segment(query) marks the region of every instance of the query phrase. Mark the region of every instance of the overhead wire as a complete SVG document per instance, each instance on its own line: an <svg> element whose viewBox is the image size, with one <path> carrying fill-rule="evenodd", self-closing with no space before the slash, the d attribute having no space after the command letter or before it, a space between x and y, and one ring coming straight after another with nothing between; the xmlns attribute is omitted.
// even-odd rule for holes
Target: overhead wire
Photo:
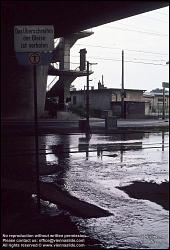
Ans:
<svg viewBox="0 0 170 250"><path fill-rule="evenodd" d="M160 19L155 18L151 17L141 16L140 17L152 20L160 22L167 23L167 21Z"/></svg>
<svg viewBox="0 0 170 250"><path fill-rule="evenodd" d="M157 34L164 35L166 34L158 33L157 31L149 29L142 28L142 30L140 29L139 31L145 31L150 33L150 32L155 34L156 33ZM119 23L118 25L126 27L129 27L127 28L131 27L138 30L139 26L136 26L128 24L129 25L124 24L120 23L122 24ZM168 35L167 33L166 35Z"/></svg>
<svg viewBox="0 0 170 250"><path fill-rule="evenodd" d="M159 33L149 32L138 30L129 29L125 28L117 27L110 26L107 26L103 27L100 28L108 29L106 28L112 29L123 30L124 31L137 32L138 33L151 35L163 37L164 36L168 36L168 34L163 34Z"/></svg>
<svg viewBox="0 0 170 250"><path fill-rule="evenodd" d="M154 61L158 62L162 62L161 61L166 63L166 59L155 59L141 58L133 58L130 60L140 60L147 61L151 61L156 62ZM118 58L119 59L115 58L108 58L108 60L110 59L117 60L121 60ZM77 62L78 63L75 62L71 64L80 64ZM78 56L74 56L72 57L77 57L78 59ZM107 58L103 58L106 59L107 61Z"/></svg>
<svg viewBox="0 0 170 250"><path fill-rule="evenodd" d="M99 45L95 45L85 44L78 43L74 45L77 46L82 46L97 47L107 49L117 49L122 50L122 48L116 47L103 46ZM150 51L139 50L131 49L126 49L126 48L123 50L129 51L143 53L155 54L162 55L167 55L169 54L156 52Z"/></svg>
<svg viewBox="0 0 170 250"><path fill-rule="evenodd" d="M169 14L168 13L164 13L156 11L158 12L156 13L164 16L169 16Z"/></svg>
<svg viewBox="0 0 170 250"><path fill-rule="evenodd" d="M153 35L160 36L168 36L168 34L164 34L153 32L144 31L140 30L125 28L109 26L101 27L101 28L105 28L116 29L126 31L137 32L143 34ZM125 62L133 63L137 63L146 64L155 65L166 66L166 65L159 63L148 62L140 61L133 61L133 60L138 60L137 58L134 58L131 60L125 60ZM125 50L134 52L145 53L151 54L164 55L168 55L168 54L156 52L150 51L139 50L129 49L125 49ZM99 60L103 60L118 61L122 61L119 59L107 58L93 57L89 57ZM103 46L91 45L87 45L85 46L98 47L106 49L120 49L122 48L118 48ZM164 20L159 19L150 17L146 17L142 16L142 17L158 21L165 22ZM154 61L167 61L162 59L158 60L153 59L139 59L139 60ZM57 75L50 83L48 86L49 87L53 82L56 79ZM73 62L69 64L78 64L80 63ZM82 44L75 44L78 45L84 45ZM79 57L77 56L72 56L75 57ZM125 24L124 26L126 26Z"/></svg>
<svg viewBox="0 0 170 250"><path fill-rule="evenodd" d="M135 63L148 64L155 65L168 66L166 64L156 63L148 62L136 61L128 60L123 60L126 62ZM94 59L101 60L116 61L123 61L120 59L106 58L97 57L93 57L89 56L89 58ZM79 57L77 56L71 56L74 57Z"/></svg>

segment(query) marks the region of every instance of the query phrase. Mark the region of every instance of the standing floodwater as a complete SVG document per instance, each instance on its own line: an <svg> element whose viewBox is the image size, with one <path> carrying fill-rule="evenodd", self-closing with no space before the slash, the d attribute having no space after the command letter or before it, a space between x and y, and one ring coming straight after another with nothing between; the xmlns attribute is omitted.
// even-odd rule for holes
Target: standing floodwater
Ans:
<svg viewBox="0 0 170 250"><path fill-rule="evenodd" d="M99 239L103 243L105 247L128 248L152 248L159 249L168 248L168 220L169 218L167 209L169 209L167 183L169 186L168 167L168 153L169 149L168 140L169 133L161 133L145 134L139 133L137 134L93 135L88 141L84 135L54 136L47 136L46 141L49 147L57 143L64 143L64 153L62 159L52 154L46 156L48 161L54 164L60 160L58 173L47 177L42 177L43 181L55 182L56 184L60 184L74 196L108 210L113 214L112 216L94 219L81 219L72 215L72 220L77 224L82 231L94 238ZM131 187L129 194L126 189L127 186ZM166 186L162 189L161 183Z"/></svg>
<svg viewBox="0 0 170 250"><path fill-rule="evenodd" d="M56 184L63 190L67 190L71 194L85 201L107 210L112 214L107 217L85 219L78 216L74 215L68 210L64 210L65 212L77 226L80 232L100 241L105 248L153 249L164 249L168 248L169 238L168 226L169 220L169 214L168 189L169 183L168 170L169 132L161 132L157 133L144 133L101 135L95 134L91 136L87 137L83 134L65 135L44 135L39 137L40 149L41 181ZM14 139L12 145L7 140L8 147L11 145L13 149L10 159L19 162L22 156L22 167L28 167L34 164L33 147L34 138L30 136L26 137L21 137L16 140ZM47 214L57 214L54 207L49 204L43 207L43 212Z"/></svg>

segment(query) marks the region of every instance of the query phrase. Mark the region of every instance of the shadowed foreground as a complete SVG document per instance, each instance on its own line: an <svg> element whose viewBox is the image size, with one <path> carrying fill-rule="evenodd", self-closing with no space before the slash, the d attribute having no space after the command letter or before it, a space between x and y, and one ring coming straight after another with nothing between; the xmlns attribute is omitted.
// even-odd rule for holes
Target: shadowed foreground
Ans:
<svg viewBox="0 0 170 250"><path fill-rule="evenodd" d="M1 223L1 228L3 233L12 234L52 234L75 235L79 235L80 232L75 224L71 221L70 216L63 212L63 209L66 208L71 212L71 214L85 218L89 218L107 216L111 215L109 212L96 206L86 202L82 201L77 198L72 196L66 191L62 191L56 186L52 184L40 183L41 197L42 199L47 200L57 205L57 207L62 210L56 215L50 216L46 214L38 214L35 202L34 203L30 195L30 194L35 193L35 185L33 182L21 181L20 182L12 180L2 179L2 200ZM85 242L83 243L86 245L82 248L102 248L102 244L98 240L92 239L87 236L84 236ZM43 204L42 207L43 210Z"/></svg>
<svg viewBox="0 0 170 250"><path fill-rule="evenodd" d="M55 204L58 204L68 209L75 214L84 218L95 218L112 215L109 212L103 209L84 201L82 201L75 197L70 195L68 192L64 191L63 192L60 188L53 184L40 182L40 197L45 200L47 200ZM22 191L29 194L35 194L36 192L36 187L34 182L28 181L18 181L6 179L7 180L2 180L2 187L5 189L17 191Z"/></svg>

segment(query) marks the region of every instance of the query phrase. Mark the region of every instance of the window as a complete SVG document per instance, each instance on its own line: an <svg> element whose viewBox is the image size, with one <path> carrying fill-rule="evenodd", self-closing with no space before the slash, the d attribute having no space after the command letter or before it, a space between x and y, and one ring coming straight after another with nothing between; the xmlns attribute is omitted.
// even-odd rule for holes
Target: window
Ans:
<svg viewBox="0 0 170 250"><path fill-rule="evenodd" d="M163 98L158 98L158 102L163 102Z"/></svg>

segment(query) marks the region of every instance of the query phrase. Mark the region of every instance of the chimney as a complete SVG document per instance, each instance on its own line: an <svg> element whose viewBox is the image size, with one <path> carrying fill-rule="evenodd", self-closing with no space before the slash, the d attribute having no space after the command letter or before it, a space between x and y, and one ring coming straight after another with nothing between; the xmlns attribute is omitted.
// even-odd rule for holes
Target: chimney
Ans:
<svg viewBox="0 0 170 250"><path fill-rule="evenodd" d="M102 74L102 81L101 88L104 89L105 88L104 85L104 78Z"/></svg>
<svg viewBox="0 0 170 250"><path fill-rule="evenodd" d="M101 89L101 83L99 79L98 85L98 89Z"/></svg>

